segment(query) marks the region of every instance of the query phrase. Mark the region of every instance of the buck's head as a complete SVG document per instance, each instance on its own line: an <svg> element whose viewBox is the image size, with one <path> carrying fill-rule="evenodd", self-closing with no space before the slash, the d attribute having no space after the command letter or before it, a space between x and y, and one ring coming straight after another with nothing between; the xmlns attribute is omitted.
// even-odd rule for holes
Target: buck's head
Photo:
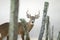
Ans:
<svg viewBox="0 0 60 40"><path fill-rule="evenodd" d="M27 18L30 18L30 22L33 23L36 21L34 20L39 18L40 11L39 13L38 11L38 14L34 16L29 15L27 10L26 14L27 12Z"/></svg>

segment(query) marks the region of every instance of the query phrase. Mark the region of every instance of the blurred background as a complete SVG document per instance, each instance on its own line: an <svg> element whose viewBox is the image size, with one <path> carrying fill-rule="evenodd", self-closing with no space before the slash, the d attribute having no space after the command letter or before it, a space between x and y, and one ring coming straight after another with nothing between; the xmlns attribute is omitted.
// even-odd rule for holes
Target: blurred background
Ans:
<svg viewBox="0 0 60 40"><path fill-rule="evenodd" d="M56 40L57 39L58 33L60 30L60 0L19 0L19 11L18 21L21 21L19 19L22 18L24 18L28 23L29 20L26 16L26 11L29 10L29 14L31 14L33 16L39 13L38 12L40 9L40 15L39 19L36 19L33 29L30 31L30 36L31 40L38 40L39 34L40 33L40 29L42 21L43 10L44 8L44 3L45 1L49 2L49 5L47 14L50 18L50 31L51 33L52 25L54 25L54 35L53 33L54 36L54 40ZM11 0L0 0L0 25L6 22L9 22L10 18L10 10ZM18 35L18 40L21 39L20 35ZM44 40L45 36L45 34L43 37Z"/></svg>

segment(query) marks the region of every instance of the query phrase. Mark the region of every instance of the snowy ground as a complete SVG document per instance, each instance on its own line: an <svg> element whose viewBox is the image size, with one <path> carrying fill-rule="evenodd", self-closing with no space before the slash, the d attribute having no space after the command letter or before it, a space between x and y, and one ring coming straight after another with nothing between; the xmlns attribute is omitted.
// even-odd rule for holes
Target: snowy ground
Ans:
<svg viewBox="0 0 60 40"><path fill-rule="evenodd" d="M30 37L30 40L38 40L38 38L39 37L35 38ZM18 40L22 40L20 35L18 35ZM5 40L6 40L6 36L5 38L2 39ZM55 37L54 40L57 40ZM45 40L45 38L42 39Z"/></svg>
<svg viewBox="0 0 60 40"><path fill-rule="evenodd" d="M36 38L32 38L31 36L30 40L39 40ZM18 37L18 40L22 40L20 34ZM6 36L5 38L2 39L5 40L6 40Z"/></svg>

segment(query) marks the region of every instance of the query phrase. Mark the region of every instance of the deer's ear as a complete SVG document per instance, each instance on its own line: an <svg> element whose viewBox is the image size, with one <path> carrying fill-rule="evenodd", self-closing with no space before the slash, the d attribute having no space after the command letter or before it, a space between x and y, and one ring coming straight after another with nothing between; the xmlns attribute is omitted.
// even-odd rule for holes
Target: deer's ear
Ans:
<svg viewBox="0 0 60 40"><path fill-rule="evenodd" d="M40 10L36 16L35 14L35 19L37 19L41 16L39 16L40 14Z"/></svg>
<svg viewBox="0 0 60 40"><path fill-rule="evenodd" d="M32 15L28 14L28 9L26 13L28 18L32 17L30 16Z"/></svg>

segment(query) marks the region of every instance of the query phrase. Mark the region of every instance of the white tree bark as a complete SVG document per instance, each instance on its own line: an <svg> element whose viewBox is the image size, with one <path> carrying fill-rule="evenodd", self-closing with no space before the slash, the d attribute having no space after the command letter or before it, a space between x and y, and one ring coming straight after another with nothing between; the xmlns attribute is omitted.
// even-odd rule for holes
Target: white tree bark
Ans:
<svg viewBox="0 0 60 40"><path fill-rule="evenodd" d="M18 28L18 12L19 4L19 0L11 0L11 9L10 16L10 20L9 33L9 40L17 40L17 36Z"/></svg>
<svg viewBox="0 0 60 40"><path fill-rule="evenodd" d="M42 24L39 36L38 40L42 40L43 35L44 33L45 27L45 23L47 12L49 3L47 2L45 2L44 7L43 13Z"/></svg>
<svg viewBox="0 0 60 40"><path fill-rule="evenodd" d="M49 23L49 16L47 16L46 21L46 40L48 40L48 35Z"/></svg>

